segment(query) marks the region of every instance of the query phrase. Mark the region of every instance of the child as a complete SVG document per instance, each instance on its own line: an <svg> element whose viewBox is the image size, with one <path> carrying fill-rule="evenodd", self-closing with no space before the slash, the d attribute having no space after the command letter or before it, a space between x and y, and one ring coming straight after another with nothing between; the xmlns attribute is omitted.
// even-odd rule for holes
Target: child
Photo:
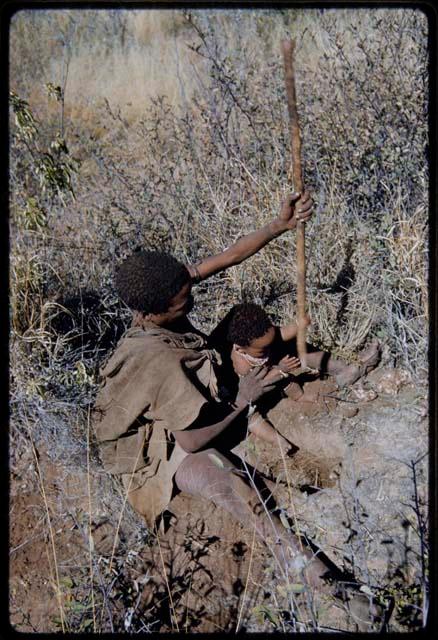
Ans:
<svg viewBox="0 0 438 640"><path fill-rule="evenodd" d="M300 362L295 353L289 354L280 353L284 348L284 343L293 340L297 334L297 324L293 323L282 327L275 327L266 313L260 306L250 303L245 303L234 306L210 337L211 344L221 353L224 366L228 368L228 379L231 386L254 367L267 366L269 370L265 378L278 377L279 370L285 379L289 379L292 372L300 367ZM251 433L272 444L279 444L284 454L289 455L296 451L296 447L276 430L270 422L257 411L254 411L248 420L248 428ZM304 395L300 386L295 382L291 382L288 386L288 395L296 399ZM307 318L306 325L311 322Z"/></svg>
<svg viewBox="0 0 438 640"><path fill-rule="evenodd" d="M269 369L266 378L277 377L279 370L285 379L290 379L294 371L301 366L296 350L296 339L299 325L295 322L282 326L274 326L263 308L253 303L243 303L234 306L211 335L211 342L221 353L224 364L228 364L230 379L235 375L239 378L246 375L254 367L265 366ZM374 342L360 357L361 365L350 365L335 359L328 353L314 350L307 354L308 365L320 371L335 375L339 385L350 384L376 366L380 356L379 346ZM276 430L271 423L258 412L254 412L249 419L248 428L251 433L273 444L278 444L286 455L291 455L296 451L296 447ZM292 379L284 389L286 395L295 400L304 400L308 399L300 385ZM306 315L305 326L310 325L310 318ZM309 352L313 348L309 344Z"/></svg>

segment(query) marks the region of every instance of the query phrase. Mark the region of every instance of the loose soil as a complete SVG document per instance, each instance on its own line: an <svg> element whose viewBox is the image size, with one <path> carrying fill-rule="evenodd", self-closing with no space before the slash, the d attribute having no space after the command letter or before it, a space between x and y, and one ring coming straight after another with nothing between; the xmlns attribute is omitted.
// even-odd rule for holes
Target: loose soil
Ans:
<svg viewBox="0 0 438 640"><path fill-rule="evenodd" d="M297 623L313 624L304 596L288 589L265 546L225 512L206 501L179 495L172 501L161 532L153 536L126 503L120 487L104 473L98 462L92 458L89 469L53 460L49 451L37 445L37 451L21 448L11 470L10 527L10 622L19 631L172 631L241 631L304 630ZM427 390L414 387L400 371L379 368L348 391L336 390L327 380L308 383L314 401L282 400L268 415L273 424L299 448L292 458L284 460L279 450L251 436L241 445L241 454L267 478L277 503L292 522L342 568L351 571L368 586L392 589L397 603L388 629L403 632L421 626L421 593L422 575L420 534L421 525L415 512L415 500L424 517L427 499ZM341 606L317 598L319 626L323 629L356 630L353 621ZM415 490L411 463L423 457L415 466Z"/></svg>

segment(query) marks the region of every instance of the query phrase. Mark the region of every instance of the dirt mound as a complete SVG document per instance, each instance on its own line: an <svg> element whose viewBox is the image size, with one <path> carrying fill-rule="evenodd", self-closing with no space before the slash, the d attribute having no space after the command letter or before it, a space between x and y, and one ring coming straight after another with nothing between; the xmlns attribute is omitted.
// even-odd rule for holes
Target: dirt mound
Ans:
<svg viewBox="0 0 438 640"><path fill-rule="evenodd" d="M79 469L53 462L41 451L37 470L33 458L24 456L14 470L11 504L11 588L10 611L12 624L20 631L57 631L64 625L67 630L184 631L290 631L315 629L315 622L297 585L286 585L265 546L247 529L209 502L180 494L172 501L161 530L153 536L125 502L116 485L99 468ZM313 385L317 402L283 400L269 413L269 419L297 448L290 458L284 459L279 451L251 435L240 447L240 454L264 475L280 510L334 561L373 589L392 590L398 603L391 623L393 632L417 628L421 623L421 586L424 582L421 545L427 499L427 429L425 391L405 383L393 394L389 389L387 372L375 372L365 386L334 394L323 384ZM356 628L345 610L319 598L317 622L321 630ZM373 400L359 398L354 389L376 390ZM358 411L347 418L342 408L350 404ZM377 392L381 377L386 382ZM94 584L93 601L89 585Z"/></svg>

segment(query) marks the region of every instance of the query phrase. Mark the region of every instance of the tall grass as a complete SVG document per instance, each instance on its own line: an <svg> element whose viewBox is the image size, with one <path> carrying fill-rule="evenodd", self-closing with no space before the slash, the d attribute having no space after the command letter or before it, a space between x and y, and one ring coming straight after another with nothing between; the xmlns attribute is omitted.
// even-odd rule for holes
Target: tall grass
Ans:
<svg viewBox="0 0 438 640"><path fill-rule="evenodd" d="M305 182L316 202L316 211L306 230L309 307L313 322L309 337L314 343L350 360L373 335L383 342L385 362L405 367L417 383L427 380L427 243L428 239L427 96L427 17L413 9L176 11L120 9L19 11L11 23L11 164L11 435L24 447L23 425L33 422L32 437L45 444L53 459L90 467L99 457L85 425L97 384L97 369L129 321L129 312L115 297L111 281L115 265L137 246L167 249L183 261L194 262L225 249L238 237L271 220L292 186L289 181L290 157L287 116L279 42L285 35L297 38L297 90L302 128ZM264 305L276 320L294 317L296 291L294 234L276 240L250 260L197 286L197 307L192 319L207 333L233 304L249 298ZM95 606L102 601L107 612L111 600L90 550L92 625L96 628ZM124 623L126 629L147 630L148 621L118 623L108 615L105 630Z"/></svg>

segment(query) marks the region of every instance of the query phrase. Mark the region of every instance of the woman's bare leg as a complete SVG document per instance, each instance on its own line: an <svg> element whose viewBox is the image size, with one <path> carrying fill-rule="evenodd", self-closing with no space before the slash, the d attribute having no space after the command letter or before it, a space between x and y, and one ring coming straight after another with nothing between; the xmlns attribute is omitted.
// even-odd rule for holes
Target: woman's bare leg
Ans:
<svg viewBox="0 0 438 640"><path fill-rule="evenodd" d="M320 559L318 551L314 552L302 545L298 537L284 527L278 517L272 513L262 501L260 493L231 469L236 469L227 457L217 450L211 449L205 451L190 454L183 460L174 477L178 489L191 495L205 497L224 509L246 527L255 527L256 532L272 551L278 563L281 572L296 581L303 582L309 586L347 601L349 609L361 630L368 630L372 618L379 619L382 614L382 609L362 594L354 591L354 595L346 591L340 591L340 584L336 580L342 580L342 574L334 565L330 567Z"/></svg>
<svg viewBox="0 0 438 640"><path fill-rule="evenodd" d="M190 454L184 459L176 473L175 480L177 487L182 491L191 495L205 497L224 509L246 526L255 527L257 533L272 551L282 571L296 578L305 580L310 586L333 593L333 588L325 582L324 577L331 577L329 568L308 548L302 545L298 537L284 527L278 517L270 512L258 491L247 483L244 478L231 470L235 468L226 456L213 448L206 451Z"/></svg>

